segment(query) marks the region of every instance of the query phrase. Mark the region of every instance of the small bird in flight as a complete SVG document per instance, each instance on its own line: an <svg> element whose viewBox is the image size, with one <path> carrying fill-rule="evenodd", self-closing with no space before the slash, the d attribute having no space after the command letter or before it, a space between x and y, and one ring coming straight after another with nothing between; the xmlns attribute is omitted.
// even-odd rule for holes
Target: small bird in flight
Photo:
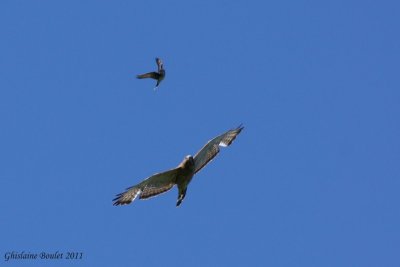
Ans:
<svg viewBox="0 0 400 267"><path fill-rule="evenodd" d="M154 89L155 90L157 89L160 83L165 77L165 71L163 67L163 63L161 59L160 58L156 58L156 62L158 67L158 71L156 72L151 72L139 75L137 75L137 78L140 79L147 78L151 78L157 80L157 83Z"/></svg>
<svg viewBox="0 0 400 267"><path fill-rule="evenodd" d="M178 188L178 197L176 206L179 206L185 197L188 185L195 174L208 164L219 152L219 146L224 147L229 146L244 127L240 126L230 130L212 139L193 157L189 155L185 157L181 163L176 168L163 172L154 174L138 184L131 187L127 188L125 192L118 194L114 200L114 206L130 204L138 195L140 199L146 199L168 191L176 184Z"/></svg>

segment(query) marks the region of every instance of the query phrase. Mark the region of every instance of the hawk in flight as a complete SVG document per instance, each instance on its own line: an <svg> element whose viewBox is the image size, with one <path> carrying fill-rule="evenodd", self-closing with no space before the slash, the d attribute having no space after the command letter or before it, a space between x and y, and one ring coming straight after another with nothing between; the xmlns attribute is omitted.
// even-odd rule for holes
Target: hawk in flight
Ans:
<svg viewBox="0 0 400 267"><path fill-rule="evenodd" d="M178 197L176 206L179 206L185 197L188 185L195 174L208 164L219 152L219 146L224 147L229 146L244 127L240 126L230 130L210 140L194 157L190 156L186 156L180 164L175 168L161 173L157 173L134 186L127 188L125 192L118 194L114 201L113 205L117 206L129 204L137 198L142 199L146 199L168 191L176 184L178 188Z"/></svg>
<svg viewBox="0 0 400 267"><path fill-rule="evenodd" d="M160 58L156 58L156 62L158 67L158 71L156 72L151 72L139 75L137 75L137 78L140 79L147 78L151 78L157 80L157 83L155 88L154 89L154 90L157 89L160 83L165 77L165 71L163 67L163 63L161 59Z"/></svg>

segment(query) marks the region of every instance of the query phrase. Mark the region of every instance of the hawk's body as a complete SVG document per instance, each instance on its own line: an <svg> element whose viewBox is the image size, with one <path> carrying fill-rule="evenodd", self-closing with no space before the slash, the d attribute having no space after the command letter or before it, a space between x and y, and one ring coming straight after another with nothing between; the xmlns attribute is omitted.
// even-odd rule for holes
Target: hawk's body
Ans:
<svg viewBox="0 0 400 267"><path fill-rule="evenodd" d="M157 80L157 83L155 89L159 86L160 82L165 78L165 71L163 67L163 63L160 58L156 58L156 62L158 67L158 72L151 72L143 74L137 75L138 80L139 79L150 78Z"/></svg>
<svg viewBox="0 0 400 267"><path fill-rule="evenodd" d="M230 130L219 136L209 141L194 157L190 156L186 156L179 166L173 169L161 173L157 173L134 186L128 188L125 192L118 194L114 200L114 205L123 205L131 203L135 198L139 196L139 199L146 199L168 191L176 184L178 188L178 199L176 205L179 206L183 200L186 194L187 187L194 175L198 172L219 153L219 146L228 147L244 127L240 126L237 129Z"/></svg>

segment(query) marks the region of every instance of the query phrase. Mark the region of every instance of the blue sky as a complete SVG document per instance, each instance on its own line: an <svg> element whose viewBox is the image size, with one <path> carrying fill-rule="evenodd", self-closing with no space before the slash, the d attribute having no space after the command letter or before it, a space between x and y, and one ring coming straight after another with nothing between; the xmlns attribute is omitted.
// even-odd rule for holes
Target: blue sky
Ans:
<svg viewBox="0 0 400 267"><path fill-rule="evenodd" d="M83 252L83 260L14 260L6 262L5 266L348 266L399 266L400 234L400 155L399 4L395 1L208 1L193 2L173 1L89 1L1 1L0 6L0 123L1 262L7 252ZM245 128L236 141L193 179L182 206L176 208L177 189L148 201L136 201L128 206L114 207L111 200L126 188L155 173L175 167L188 154L195 154L208 140L242 122ZM134 75L155 69L155 56L163 58L167 74L158 91L153 91L154 81L136 79Z"/></svg>

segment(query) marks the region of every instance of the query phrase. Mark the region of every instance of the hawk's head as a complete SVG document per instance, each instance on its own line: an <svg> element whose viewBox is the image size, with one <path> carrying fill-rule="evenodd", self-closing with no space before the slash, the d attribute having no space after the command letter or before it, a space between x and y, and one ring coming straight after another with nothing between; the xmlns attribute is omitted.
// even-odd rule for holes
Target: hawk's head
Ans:
<svg viewBox="0 0 400 267"><path fill-rule="evenodd" d="M194 160L192 156L191 155L187 155L184 159L185 162L189 162L187 164L193 165L194 164Z"/></svg>
<svg viewBox="0 0 400 267"><path fill-rule="evenodd" d="M192 156L190 155L188 155L188 157L187 155L179 165L179 167L181 167L185 169L192 168L194 168L194 160Z"/></svg>

